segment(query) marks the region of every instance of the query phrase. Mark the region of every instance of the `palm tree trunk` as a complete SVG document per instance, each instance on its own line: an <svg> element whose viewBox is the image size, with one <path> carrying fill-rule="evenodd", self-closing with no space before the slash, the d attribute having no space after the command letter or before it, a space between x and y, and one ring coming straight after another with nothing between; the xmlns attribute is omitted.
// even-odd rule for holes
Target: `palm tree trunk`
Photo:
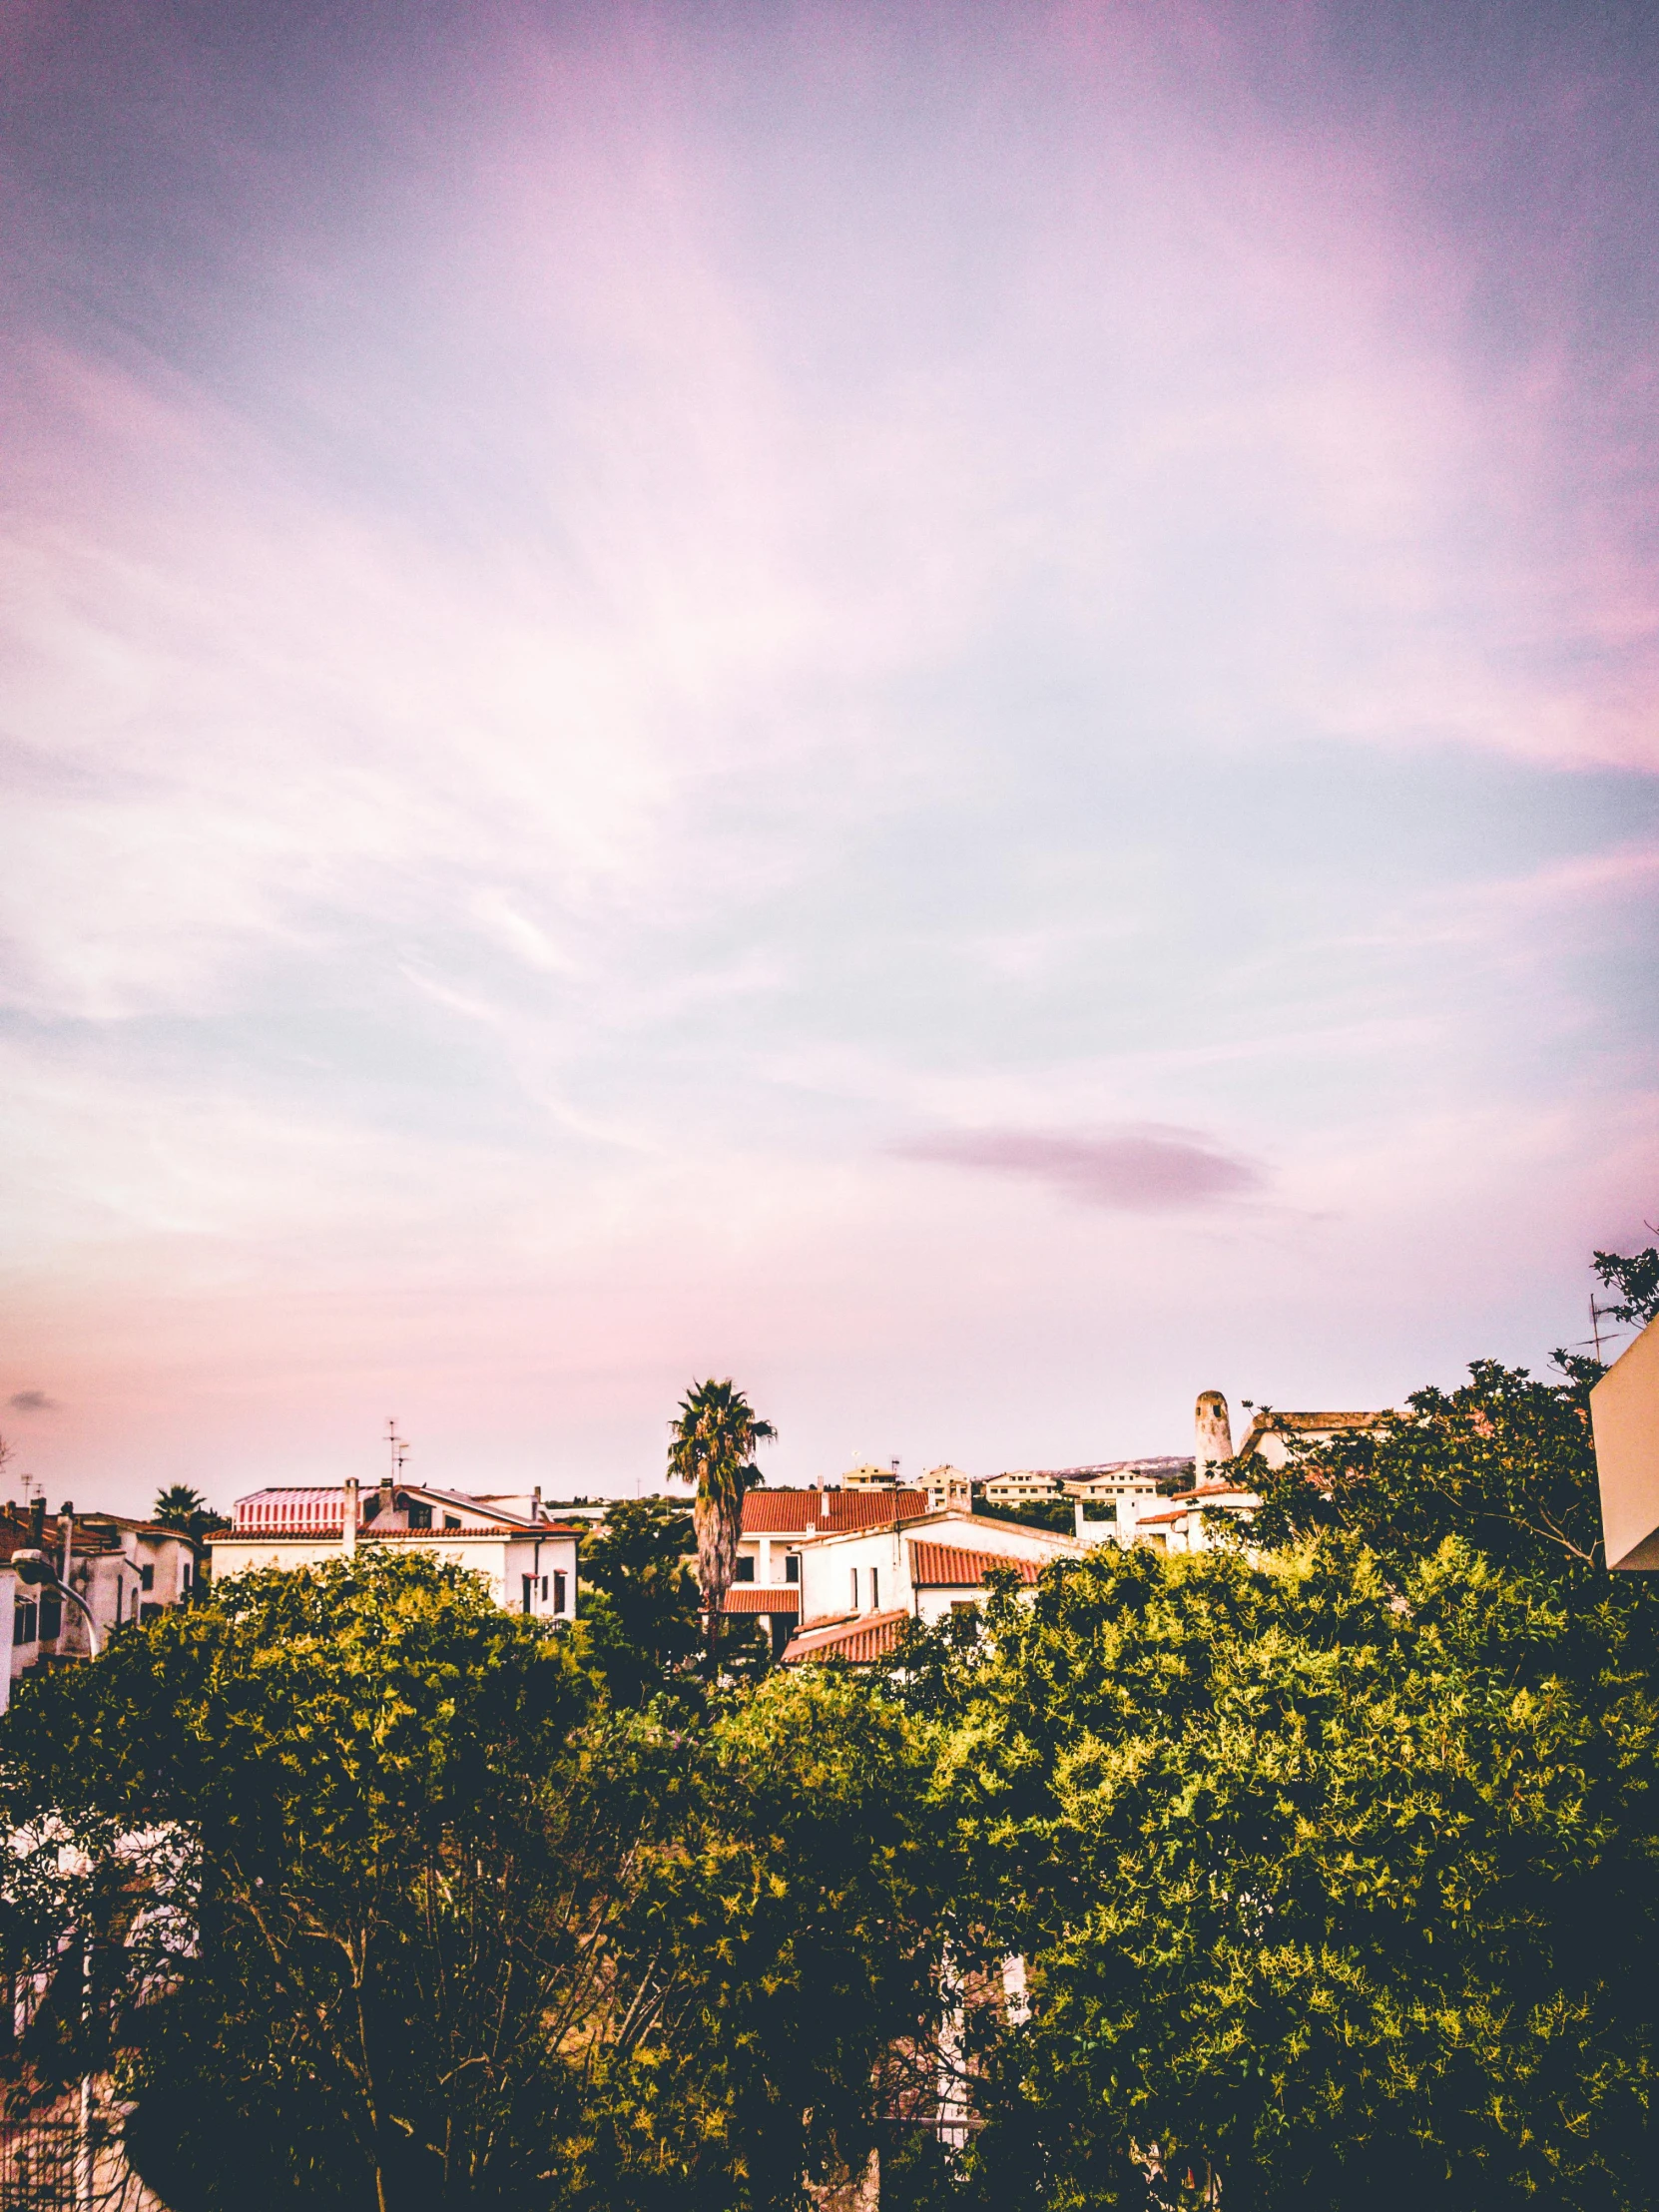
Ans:
<svg viewBox="0 0 1659 2212"><path fill-rule="evenodd" d="M699 1495L694 1510L699 1578L705 1604L709 1675L712 1681L716 1671L720 1628L726 1596L734 1578L741 1521L741 1496L735 1500Z"/></svg>

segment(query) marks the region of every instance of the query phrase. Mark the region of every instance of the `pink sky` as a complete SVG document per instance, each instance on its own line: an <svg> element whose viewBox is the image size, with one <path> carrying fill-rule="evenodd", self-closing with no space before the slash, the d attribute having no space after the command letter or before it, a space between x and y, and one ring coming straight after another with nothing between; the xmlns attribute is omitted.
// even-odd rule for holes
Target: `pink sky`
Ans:
<svg viewBox="0 0 1659 2212"><path fill-rule="evenodd" d="M177 1479L224 1501L259 1482L372 1472L388 1413L433 1479L598 1490L656 1482L672 1405L693 1376L733 1374L780 1428L774 1479L817 1479L867 1458L991 1470L1181 1447L1200 1386L1281 1403L1383 1403L1484 1354L1534 1364L1583 1333L1589 1248L1644 1241L1655 1214L1653 924L1656 869L1653 282L1631 244L1653 228L1655 42L1545 9L1478 43L1410 8L384 10L233 30L159 4L94 31L61 5L13 19L0 513L4 1184L0 1424L48 1493L130 1508Z"/></svg>

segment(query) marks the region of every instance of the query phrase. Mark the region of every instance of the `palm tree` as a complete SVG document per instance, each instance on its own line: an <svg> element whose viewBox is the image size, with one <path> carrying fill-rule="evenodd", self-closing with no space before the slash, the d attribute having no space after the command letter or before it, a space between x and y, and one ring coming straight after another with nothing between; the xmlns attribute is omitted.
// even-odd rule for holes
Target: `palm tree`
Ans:
<svg viewBox="0 0 1659 2212"><path fill-rule="evenodd" d="M158 1493L152 1518L154 1523L176 1529L190 1537L200 1557L206 1538L229 1528L231 1523L211 1507L201 1493L186 1484L174 1483Z"/></svg>
<svg viewBox="0 0 1659 2212"><path fill-rule="evenodd" d="M694 1518L699 1576L705 1609L711 1674L715 1666L720 1623L727 1593L734 1579L742 1521L742 1500L747 1489L763 1479L753 1461L756 1446L776 1438L776 1427L758 1416L731 1380L710 1380L690 1387L671 1425L669 1475L696 1486Z"/></svg>
<svg viewBox="0 0 1659 2212"><path fill-rule="evenodd" d="M156 1524L189 1531L193 1516L206 1509L206 1501L200 1492L182 1483L174 1483L158 1493L152 1518Z"/></svg>

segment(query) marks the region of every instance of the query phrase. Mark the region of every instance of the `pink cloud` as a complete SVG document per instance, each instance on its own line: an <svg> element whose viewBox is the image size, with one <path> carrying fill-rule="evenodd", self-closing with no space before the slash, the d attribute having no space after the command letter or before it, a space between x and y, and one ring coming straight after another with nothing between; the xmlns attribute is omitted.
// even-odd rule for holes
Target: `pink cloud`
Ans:
<svg viewBox="0 0 1659 2212"><path fill-rule="evenodd" d="M914 1139L893 1148L897 1157L1035 1179L1069 1198L1121 1212L1169 1212L1224 1205L1265 1190L1268 1178L1257 1164L1227 1152L1198 1134L1152 1124L1090 1135L1075 1135L1005 1128L939 1133Z"/></svg>

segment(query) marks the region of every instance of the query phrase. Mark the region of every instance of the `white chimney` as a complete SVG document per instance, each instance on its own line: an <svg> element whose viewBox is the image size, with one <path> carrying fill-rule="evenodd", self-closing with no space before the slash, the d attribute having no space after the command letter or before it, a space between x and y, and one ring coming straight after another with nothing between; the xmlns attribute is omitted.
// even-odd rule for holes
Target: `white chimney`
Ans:
<svg viewBox="0 0 1659 2212"><path fill-rule="evenodd" d="M342 1553L347 1556L353 1555L356 1547L359 1521L359 1487L357 1478L351 1477L342 1482L342 1516L341 1543Z"/></svg>

